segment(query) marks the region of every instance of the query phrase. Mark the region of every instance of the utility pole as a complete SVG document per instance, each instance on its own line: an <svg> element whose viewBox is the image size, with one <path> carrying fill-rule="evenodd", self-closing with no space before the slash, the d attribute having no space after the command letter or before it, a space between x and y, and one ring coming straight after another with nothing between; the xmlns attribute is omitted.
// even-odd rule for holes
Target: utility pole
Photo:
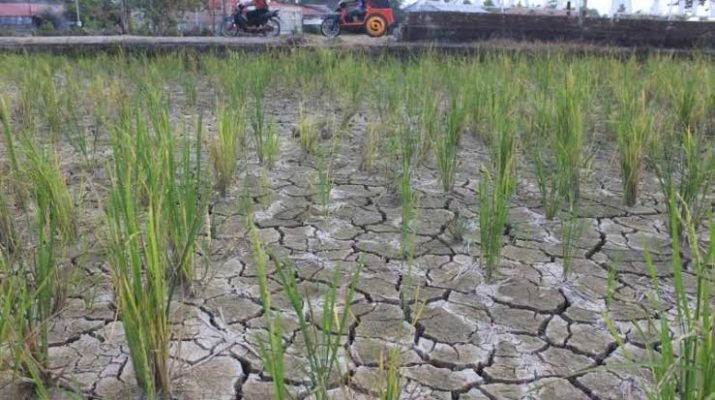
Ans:
<svg viewBox="0 0 715 400"><path fill-rule="evenodd" d="M75 0L76 12L76 26L81 28L82 26L82 22L80 17L79 0Z"/></svg>

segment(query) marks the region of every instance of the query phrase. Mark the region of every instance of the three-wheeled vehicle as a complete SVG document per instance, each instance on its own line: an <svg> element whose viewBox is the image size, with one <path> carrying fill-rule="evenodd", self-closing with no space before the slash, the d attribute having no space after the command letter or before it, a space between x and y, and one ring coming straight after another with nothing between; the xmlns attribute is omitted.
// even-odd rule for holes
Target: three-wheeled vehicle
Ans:
<svg viewBox="0 0 715 400"><path fill-rule="evenodd" d="M360 33L364 32L373 37L380 37L386 34L395 24L395 19L389 0L364 0L365 8L360 12L355 12L354 8L351 9L350 5L355 0L349 1L341 0L335 12L328 15L324 18L321 27L321 33L328 38L333 38L339 35L343 31Z"/></svg>

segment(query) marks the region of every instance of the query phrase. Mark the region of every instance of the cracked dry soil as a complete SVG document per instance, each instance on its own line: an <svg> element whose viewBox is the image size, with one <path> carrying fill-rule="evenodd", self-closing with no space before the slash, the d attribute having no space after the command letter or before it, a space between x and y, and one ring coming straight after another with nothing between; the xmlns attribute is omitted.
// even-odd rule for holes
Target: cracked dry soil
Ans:
<svg viewBox="0 0 715 400"><path fill-rule="evenodd" d="M511 203L501 263L492 282L486 282L480 263L477 207L478 167L488 156L488 149L470 134L464 134L454 192L443 195L432 160L416 168L415 190L418 197L415 258L409 267L400 258L400 199L384 178L391 165L379 165L372 173L359 170L368 114L357 114L334 162L331 210L326 220L318 201L316 163L302 151L291 131L298 117L290 95L284 93L268 102L281 138L281 154L268 176L269 191L254 187L261 169L253 159L246 172L241 170L227 196L211 204L211 262L192 295L174 300L172 313L174 397L181 399L271 399L272 385L257 354L258 342L266 333L257 280L239 204L243 185L252 186L256 222L266 244L295 263L305 300L318 301L326 292L335 268L347 279L361 256L365 264L359 283L342 361L348 372L343 384L336 379L333 398L373 399L380 381L379 360L390 349L399 349L405 383L404 399L486 400L501 399L643 399L644 370L629 368L604 369L630 361L606 328L603 314L609 310L630 355L642 358L648 338L638 334L635 324L647 328L646 319L667 316L643 306L646 294L651 290L643 249L653 250L658 272L667 291L669 279L669 239L665 224L665 210L654 175L645 172L638 206L624 207L612 141L604 140L598 147L591 176L584 176L581 188L581 214L585 229L578 242L572 273L566 282L561 277L560 222L545 220L529 163L521 161L518 190ZM63 313L52 321L50 354L52 371L89 398L126 399L138 396L121 322L117 322L109 272L97 244L80 257L84 286L75 289ZM275 278L271 283L289 345L286 358L286 376L294 395L307 398L302 347L293 313ZM468 221L464 238L456 239L449 227L457 214ZM609 266L618 270L610 311L606 306ZM85 219L101 225L102 212L97 203L83 209ZM18 385L0 385L0 398L9 399L20 395ZM409 311L401 308L400 296L413 300ZM72 170L72 162L63 161L63 167Z"/></svg>

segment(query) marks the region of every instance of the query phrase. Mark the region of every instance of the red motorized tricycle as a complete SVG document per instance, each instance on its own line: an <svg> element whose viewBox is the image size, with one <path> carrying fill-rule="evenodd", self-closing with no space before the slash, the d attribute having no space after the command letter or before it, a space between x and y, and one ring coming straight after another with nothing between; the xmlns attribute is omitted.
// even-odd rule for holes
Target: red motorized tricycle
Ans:
<svg viewBox="0 0 715 400"><path fill-rule="evenodd" d="M342 31L361 32L365 32L372 37L379 37L385 35L395 24L395 19L389 0L364 0L364 9L352 7L357 1L348 1L342 0L338 5L336 12L330 14L324 18L321 27L321 33L328 38L333 38L339 35Z"/></svg>

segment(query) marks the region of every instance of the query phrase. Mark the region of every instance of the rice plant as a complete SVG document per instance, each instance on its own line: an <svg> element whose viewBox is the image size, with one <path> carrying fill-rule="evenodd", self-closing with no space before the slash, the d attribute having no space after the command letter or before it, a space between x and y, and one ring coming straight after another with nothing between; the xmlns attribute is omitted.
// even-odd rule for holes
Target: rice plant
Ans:
<svg viewBox="0 0 715 400"><path fill-rule="evenodd" d="M136 194L128 187L134 183L129 176L134 173L132 167L124 165L116 173L107 208L107 215L110 237L109 258L118 299L121 319L126 333L126 338L137 382L149 399L154 399L158 393L169 393L171 388L169 372L169 300L172 294L168 276L171 272L165 267L169 264L163 249L160 222L162 210L160 193L150 193L145 226L141 226L141 218L138 204L132 199Z"/></svg>
<svg viewBox="0 0 715 400"><path fill-rule="evenodd" d="M106 209L108 232L108 256L131 357L137 381L148 398L170 393L171 385L169 371L169 315L171 299L178 283L193 280L192 266L197 238L205 218L203 198L200 148L202 124L198 126L196 154L191 156L191 147L185 144L182 159L179 165L179 181L175 178L176 164L174 159L175 141L165 111L155 117L155 137L150 136L139 110L133 110L136 116L134 126L129 121L123 124L129 131L118 130L113 136L114 156L112 162L110 191ZM142 147L152 142L153 157L147 157ZM197 165L191 164L192 157Z"/></svg>
<svg viewBox="0 0 715 400"><path fill-rule="evenodd" d="M9 159L10 169L6 179L10 189L16 201L24 206L27 202L29 195L29 190L24 183L25 181L22 176L23 172L20 167L19 158L19 150L16 146L16 134L12 128L11 118L7 104L7 100L2 96L0 96L0 124L2 124L4 148Z"/></svg>
<svg viewBox="0 0 715 400"><path fill-rule="evenodd" d="M300 102L299 109L299 115L298 130L300 145L305 152L311 154L315 152L318 141L318 136L317 125L314 120L305 114L304 104Z"/></svg>
<svg viewBox="0 0 715 400"><path fill-rule="evenodd" d="M269 123L266 118L263 102L260 98L254 101L254 112L251 119L251 125L257 156L261 164L272 167L279 149L279 137L275 125Z"/></svg>
<svg viewBox="0 0 715 400"><path fill-rule="evenodd" d="M23 174L30 184L32 196L41 212L49 214L48 218L52 219L57 231L66 242L73 242L76 238L79 223L77 212L74 205L74 200L67 186L59 164L59 158L54 152L49 150L39 149L37 144L29 138L25 138L22 143L25 162Z"/></svg>
<svg viewBox="0 0 715 400"><path fill-rule="evenodd" d="M38 216L34 221L34 229L37 236L38 244L35 249L21 256L7 257L5 252L0 248L0 275L3 279L0 285L0 304L1 308L0 313L0 338L5 345L0 347L0 360L5 368L8 364L14 371L32 382L35 395L40 398L49 398L48 388L52 378L49 368L49 320L53 316L55 307L53 291L56 285L55 272L57 258L55 254L57 242L54 240L52 220ZM42 222L48 225L41 226Z"/></svg>
<svg viewBox="0 0 715 400"><path fill-rule="evenodd" d="M246 222L254 261L258 272L260 296L268 328L268 338L267 343L259 342L260 355L265 364L266 368L272 379L274 388L274 398L280 400L288 398L285 379L285 357L286 345L283 341L281 316L271 308L271 295L268 284L268 267L269 257L262 241L258 230L253 222L251 213L247 212Z"/></svg>
<svg viewBox="0 0 715 400"><path fill-rule="evenodd" d="M492 141L491 166L482 166L479 184L479 215L481 242L481 264L485 270L487 279L491 279L500 259L503 238L508 218L509 201L516 188L516 136L515 127L512 117L511 107L506 96L493 99L490 118L495 133Z"/></svg>
<svg viewBox="0 0 715 400"><path fill-rule="evenodd" d="M562 218L561 225L562 261L562 277L565 282L573 266L574 255L577 248L577 244L584 230L583 222L579 219L578 212L578 207L572 209Z"/></svg>
<svg viewBox="0 0 715 400"><path fill-rule="evenodd" d="M692 216L693 223L698 224L702 221L709 207L708 195L715 176L715 154L712 145L712 141L702 133L686 129L685 131L677 130L661 135L659 142L649 161L657 176L665 199L676 198L678 202L667 202L667 212L670 217L669 222L680 224L682 220L672 217L683 213L687 209ZM670 232L682 232L681 227L671 227Z"/></svg>
<svg viewBox="0 0 715 400"><path fill-rule="evenodd" d="M415 217L416 201L412 186L412 174L413 166L418 146L418 133L412 129L412 121L408 114L404 119L398 128L400 152L400 158L402 166L399 182L399 190L401 202L401 234L400 239L401 251L403 258L409 262L413 259L415 253L416 219Z"/></svg>
<svg viewBox="0 0 715 400"><path fill-rule="evenodd" d="M365 141L362 147L361 162L360 167L362 170L370 172L374 170L376 160L378 153L379 138L378 135L378 125L374 123L369 123L367 126Z"/></svg>
<svg viewBox="0 0 715 400"><path fill-rule="evenodd" d="M615 128L620 161L621 176L623 181L624 201L627 206L634 206L637 201L640 178L644 165L646 153L650 145L653 135L654 124L653 117L649 109L644 91L635 92L625 88L620 92L620 107L615 124Z"/></svg>
<svg viewBox="0 0 715 400"><path fill-rule="evenodd" d="M434 146L434 150L443 191L447 193L453 189L455 179L459 146L464 120L466 115L466 111L462 99L456 98L451 98L445 121L445 125L442 131L436 137Z"/></svg>
<svg viewBox="0 0 715 400"><path fill-rule="evenodd" d="M587 97L587 88L578 79L575 73L569 69L564 78L564 83L557 92L555 98L555 107L556 111L554 124L555 134L555 150L556 168L559 174L560 192L563 200L569 207L577 202L580 194L580 171L584 162L584 145L585 123L583 112L584 108L588 104Z"/></svg>
<svg viewBox="0 0 715 400"><path fill-rule="evenodd" d="M398 400L402 394L403 384L403 378L400 373L399 369L401 364L400 361L400 353L398 349L391 349L388 353L387 359L381 355L380 360L379 368L380 374L380 378L378 395L380 400Z"/></svg>
<svg viewBox="0 0 715 400"><path fill-rule="evenodd" d="M530 150L529 154L533 165L537 184L546 219L552 220L560 210L562 204L560 175L556 167L554 151L555 146L554 121L553 116L555 112L553 99L543 91L537 90L531 99L534 108L528 119L528 127L525 142Z"/></svg>
<svg viewBox="0 0 715 400"><path fill-rule="evenodd" d="M321 299L319 311L315 309L311 301L305 301L298 284L296 271L294 266L288 262L278 261L276 267L277 276L293 310L297 313L299 331L305 346L305 355L308 361L307 371L310 382L310 392L317 399L325 400L329 398L328 393L335 379L335 374L342 376L346 371L341 371L340 358L340 351L343 347L346 340L351 315L350 310L359 280L362 268L362 263L350 273L350 281L341 299L338 294L340 286L341 269L335 268L328 292Z"/></svg>
<svg viewBox="0 0 715 400"><path fill-rule="evenodd" d="M34 211L25 210L28 231L22 237L11 222L3 227L5 235L13 241L11 251L7 241L0 248L1 265L0 276L4 281L2 305L5 328L0 329L6 337L14 369L34 383L36 394L43 398L47 397L46 386L50 383L51 375L49 368L49 321L64 308L68 293L69 266L63 263L64 247L77 239L77 220L73 201L54 153L37 149L38 145L26 137L23 142L23 151L27 167L22 173L28 180ZM3 211L11 216L14 210L7 202Z"/></svg>
<svg viewBox="0 0 715 400"><path fill-rule="evenodd" d="M177 164L173 160L173 147L165 146L166 158L169 162L165 166L169 175L166 179L164 206L166 210L165 219L161 222L169 243L170 265L178 271L178 281L188 288L196 277L195 268L198 237L201 232L208 210L208 199L207 181L203 171L202 145L203 141L203 120L199 117L196 128L196 135L192 143L188 134L182 144L181 158Z"/></svg>
<svg viewBox="0 0 715 400"><path fill-rule="evenodd" d="M216 182L216 187L221 195L225 196L227 190L230 184L233 183L239 160L239 138L245 129L245 119L241 109L235 110L230 110L226 108L220 108L218 112L217 137L210 142L210 154Z"/></svg>
<svg viewBox="0 0 715 400"><path fill-rule="evenodd" d="M650 399L666 400L685 399L708 399L715 395L715 318L712 308L715 299L712 288L713 274L712 267L715 263L715 225L711 214L709 221L709 236L705 248L701 247L697 230L700 224L694 220L687 204L673 204L681 201L673 193L669 198L670 208L677 211L670 215L670 223L673 253L672 264L674 297L666 295L650 252L646 251L646 260L654 289L647 305L656 310L667 310L665 295L674 302L673 320L671 325L667 313L660 314L658 320L649 319L645 329L636 324L640 337L649 337L645 330L656 333L658 347L651 343L646 346L646 360L633 366L646 368L650 373L652 384L646 384L646 393ZM694 287L686 282L686 265L694 275L696 281ZM608 326L614 337L620 337L613 323L607 319ZM685 250L684 245L691 258L688 265L681 255ZM630 357L628 352L624 350L625 356ZM688 245L680 238L685 238Z"/></svg>

